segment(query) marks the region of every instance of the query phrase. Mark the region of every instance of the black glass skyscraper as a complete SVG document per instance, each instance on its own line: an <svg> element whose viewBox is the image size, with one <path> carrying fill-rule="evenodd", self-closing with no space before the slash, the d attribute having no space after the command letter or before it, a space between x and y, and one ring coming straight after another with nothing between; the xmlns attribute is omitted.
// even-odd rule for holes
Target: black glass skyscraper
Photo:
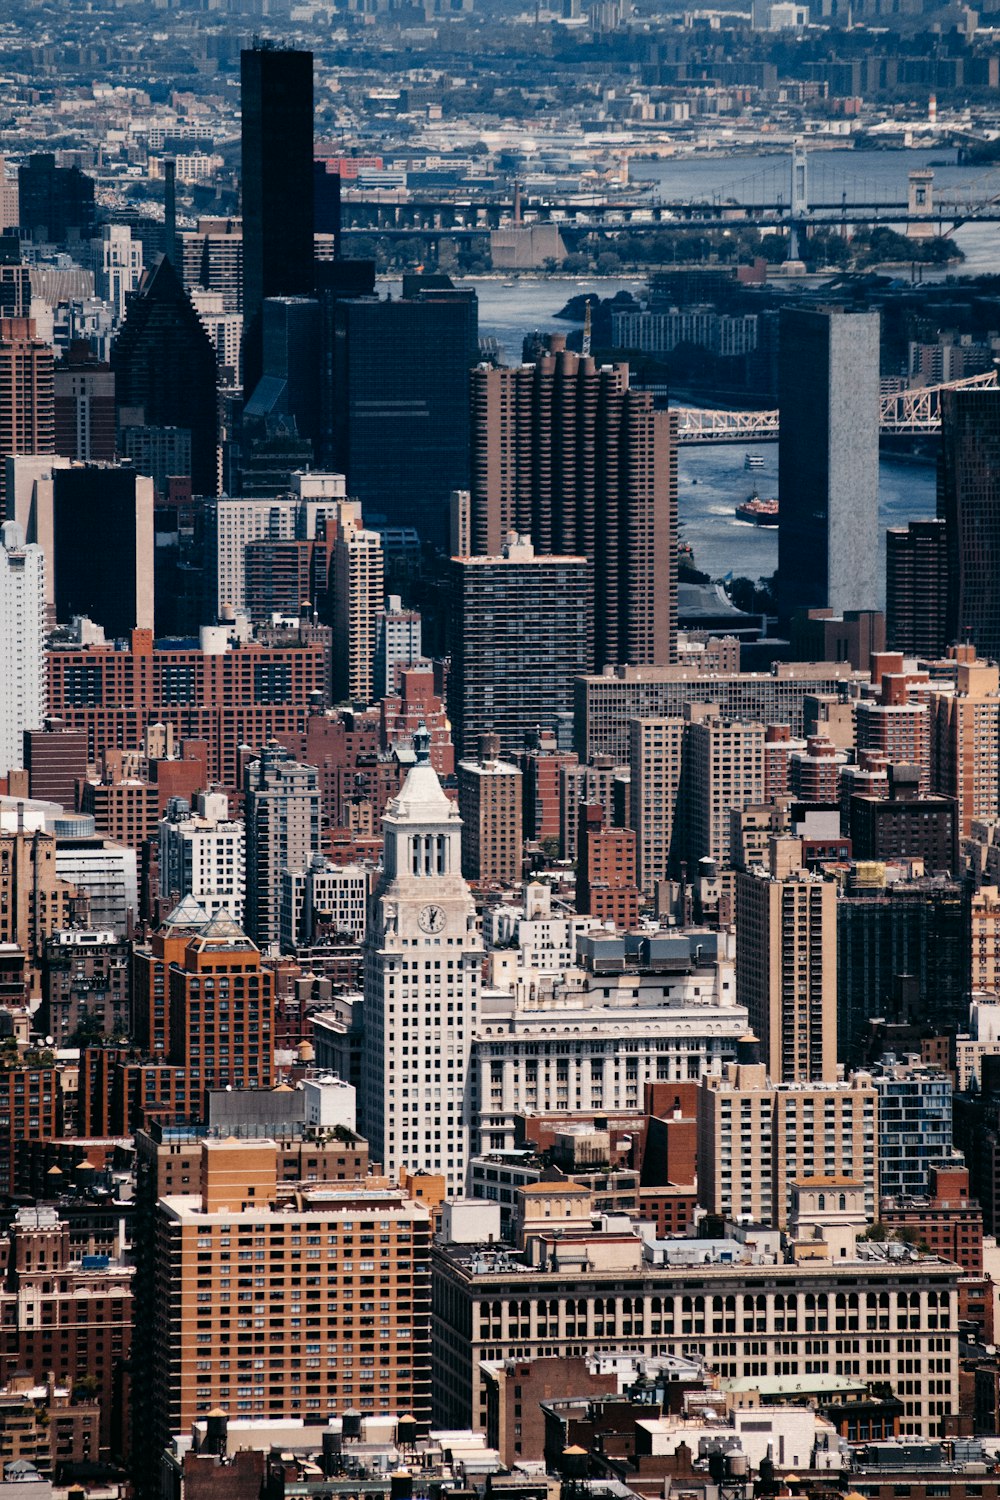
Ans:
<svg viewBox="0 0 1000 1500"><path fill-rule="evenodd" d="M979 656L1000 660L1000 436L1000 391L987 389L943 391L941 401L942 431L938 479L938 516L945 521L948 573L946 635L948 641L972 641Z"/></svg>
<svg viewBox="0 0 1000 1500"><path fill-rule="evenodd" d="M135 296L130 300L125 321L111 353L117 408L142 408L142 426L189 429L191 436L191 477L195 494L214 495L218 489L216 360L214 347L170 261L161 256L153 270L145 273Z"/></svg>
<svg viewBox="0 0 1000 1500"><path fill-rule="evenodd" d="M422 539L441 547L447 543L450 491L467 488L469 459L469 371L478 354L478 302L474 292L453 289L447 278L405 277L402 298L357 297L329 302L324 331L324 461L347 476L348 492L363 502L365 517L383 516L391 525L416 526Z"/></svg>
<svg viewBox="0 0 1000 1500"><path fill-rule="evenodd" d="M38 153L28 157L20 168L18 176L18 214L21 231L37 242L66 243L70 238L88 239L94 235L96 222L95 211L94 181L76 166L59 168L52 153Z"/></svg>
<svg viewBox="0 0 1000 1500"><path fill-rule="evenodd" d="M313 176L313 54L260 43L241 53L242 115L242 195L244 274L244 393L252 395L262 369L262 304L265 297L308 296L313 290L314 181Z"/></svg>

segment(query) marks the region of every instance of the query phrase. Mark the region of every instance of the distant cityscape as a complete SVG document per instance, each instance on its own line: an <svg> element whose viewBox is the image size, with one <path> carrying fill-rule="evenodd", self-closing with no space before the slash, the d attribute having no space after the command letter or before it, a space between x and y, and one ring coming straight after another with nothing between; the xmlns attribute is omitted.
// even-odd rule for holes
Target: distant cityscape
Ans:
<svg viewBox="0 0 1000 1500"><path fill-rule="evenodd" d="M645 0L168 0L10 0L0 33L0 1500L1000 1500L1000 108L1000 14L926 0L810 0L693 11Z"/></svg>

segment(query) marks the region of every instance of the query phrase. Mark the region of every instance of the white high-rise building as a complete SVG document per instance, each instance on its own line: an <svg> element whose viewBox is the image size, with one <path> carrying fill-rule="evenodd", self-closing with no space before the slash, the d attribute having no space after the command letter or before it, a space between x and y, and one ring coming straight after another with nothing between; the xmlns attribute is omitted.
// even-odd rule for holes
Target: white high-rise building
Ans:
<svg viewBox="0 0 1000 1500"><path fill-rule="evenodd" d="M46 704L45 609L45 559L41 546L25 543L23 528L15 521L6 521L0 529L0 641L4 658L0 670L0 776L23 766L23 731L42 727Z"/></svg>
<svg viewBox="0 0 1000 1500"><path fill-rule="evenodd" d="M245 827L242 821L229 819L228 797L223 793L201 793L197 798L193 814L184 799L173 799L159 825L159 882L161 897L192 895L211 917L223 909L241 926L244 918L245 894Z"/></svg>
<svg viewBox="0 0 1000 1500"><path fill-rule="evenodd" d="M110 224L103 226L101 237L91 241L91 265L94 272L96 294L113 307L115 320L119 323L124 319L127 299L137 287L143 271L142 242L132 238L131 228L126 225Z"/></svg>
<svg viewBox="0 0 1000 1500"><path fill-rule="evenodd" d="M483 947L470 890L461 873L461 821L456 804L448 799L430 762L430 734L422 727L414 737L415 761L398 796L389 802L383 822L384 844L383 873L373 901L365 951L364 1131L374 1160L382 1161L385 1174L395 1181L402 1167L443 1174L450 1195L465 1193L471 1129L478 1109L470 1067L472 1040L476 1029Z"/></svg>

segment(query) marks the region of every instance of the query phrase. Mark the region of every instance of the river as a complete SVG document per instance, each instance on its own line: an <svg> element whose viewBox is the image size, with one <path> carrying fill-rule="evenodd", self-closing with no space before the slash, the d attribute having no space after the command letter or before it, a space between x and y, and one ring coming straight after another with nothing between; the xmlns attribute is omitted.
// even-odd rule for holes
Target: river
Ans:
<svg viewBox="0 0 1000 1500"><path fill-rule="evenodd" d="M693 548L695 565L715 579L732 572L754 578L771 576L777 565L777 532L737 520L734 507L748 496L755 481L762 496L777 494L777 443L754 444L753 452L764 456L764 468L751 473L745 471L743 446L681 447L678 467L680 535ZM564 278L518 279L512 288L493 278L476 278L481 335L495 337L506 362L519 361L523 337L536 329L542 332L563 331L575 326L555 317L570 295L591 289L605 298L623 287L641 296L644 283L634 280L610 281L604 278L574 281ZM880 463L880 519L882 528L935 514L935 477L933 465L919 465L883 457Z"/></svg>
<svg viewBox="0 0 1000 1500"><path fill-rule="evenodd" d="M757 578L771 575L777 566L777 533L737 520L733 508L749 494L755 480L761 496L777 494L777 443L756 444L753 451L764 456L764 467L754 473L744 471L742 446L682 447L679 462L679 522L681 538L693 548L695 565L715 579L731 572ZM867 201L898 201L906 198L909 171L933 165L935 191L1000 195L1000 167L957 166L954 150L942 147L922 150L813 150L808 157L809 194L812 201L839 201L842 193ZM571 326L555 316L571 295L590 290L605 298L624 288L641 297L645 287L642 278L521 277L510 284L497 277L469 278L460 284L473 286L478 293L480 336L495 338L504 362L519 362L523 338L532 332L567 331ZM721 151L690 157L632 163L632 178L657 182L659 195L666 199L704 199L737 197L744 201L777 201L779 193L788 198L789 160L788 152L728 155ZM884 528L935 514L935 469L883 457L880 463L879 498L883 550ZM967 224L954 237L967 256L959 274L987 274L1000 272L1000 225ZM925 273L928 280L955 273L955 268ZM385 283L397 295L400 282Z"/></svg>

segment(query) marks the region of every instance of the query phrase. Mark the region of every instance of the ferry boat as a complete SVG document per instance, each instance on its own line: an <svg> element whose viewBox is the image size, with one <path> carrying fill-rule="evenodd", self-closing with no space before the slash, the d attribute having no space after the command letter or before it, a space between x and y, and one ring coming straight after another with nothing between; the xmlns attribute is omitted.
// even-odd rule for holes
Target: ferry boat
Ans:
<svg viewBox="0 0 1000 1500"><path fill-rule="evenodd" d="M735 513L738 518L759 526L776 527L779 523L779 501L773 498L760 498L755 490L747 500L735 507Z"/></svg>
<svg viewBox="0 0 1000 1500"><path fill-rule="evenodd" d="M763 455L746 452L744 462L744 470L755 470L764 468L764 459Z"/></svg>

